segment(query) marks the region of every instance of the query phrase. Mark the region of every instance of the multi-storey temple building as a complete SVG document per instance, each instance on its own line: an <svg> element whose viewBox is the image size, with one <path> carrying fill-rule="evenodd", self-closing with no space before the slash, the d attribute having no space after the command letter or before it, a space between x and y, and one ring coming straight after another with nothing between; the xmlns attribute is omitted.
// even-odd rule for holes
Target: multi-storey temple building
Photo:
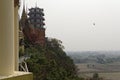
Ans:
<svg viewBox="0 0 120 80"><path fill-rule="evenodd" d="M28 12L29 17L29 21L32 25L33 27L38 28L44 29L44 27L45 23L43 21L45 20L43 16L44 16L43 9L36 7L34 8L29 9L29 14Z"/></svg>
<svg viewBox="0 0 120 80"><path fill-rule="evenodd" d="M45 31L44 24L45 26L44 20L45 20L43 16L44 16L43 9L37 7L29 9L29 13L27 15L27 12L26 12L24 7L21 20L21 25L23 28L23 32L26 38L33 44L40 44L38 45L44 46L45 44Z"/></svg>

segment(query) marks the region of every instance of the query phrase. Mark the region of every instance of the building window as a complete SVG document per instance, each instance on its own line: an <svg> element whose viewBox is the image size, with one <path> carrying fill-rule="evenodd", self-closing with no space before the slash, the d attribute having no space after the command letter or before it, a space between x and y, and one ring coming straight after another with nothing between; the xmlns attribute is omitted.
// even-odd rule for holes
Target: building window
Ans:
<svg viewBox="0 0 120 80"><path fill-rule="evenodd" d="M36 24L34 24L34 27L36 27Z"/></svg>
<svg viewBox="0 0 120 80"><path fill-rule="evenodd" d="M22 45L24 45L24 40L22 39L20 39L19 43L20 47Z"/></svg>
<svg viewBox="0 0 120 80"><path fill-rule="evenodd" d="M40 24L37 24L36 27L40 27Z"/></svg>
<svg viewBox="0 0 120 80"><path fill-rule="evenodd" d="M40 15L38 14L36 14L36 17L40 17Z"/></svg>
<svg viewBox="0 0 120 80"><path fill-rule="evenodd" d="M39 12L39 9L36 9L37 12Z"/></svg>
<svg viewBox="0 0 120 80"><path fill-rule="evenodd" d="M34 9L30 10L33 12L34 12Z"/></svg>
<svg viewBox="0 0 120 80"><path fill-rule="evenodd" d="M40 19L35 20L38 22L40 22Z"/></svg>
<svg viewBox="0 0 120 80"><path fill-rule="evenodd" d="M35 22L34 21L34 19L31 19L31 23Z"/></svg>
<svg viewBox="0 0 120 80"><path fill-rule="evenodd" d="M34 17L34 14L32 14L31 17Z"/></svg>

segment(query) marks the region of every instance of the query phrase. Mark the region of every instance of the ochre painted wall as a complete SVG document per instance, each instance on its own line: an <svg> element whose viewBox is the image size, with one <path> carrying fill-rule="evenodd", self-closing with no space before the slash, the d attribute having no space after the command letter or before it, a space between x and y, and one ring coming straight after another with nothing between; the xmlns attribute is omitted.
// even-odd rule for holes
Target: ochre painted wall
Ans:
<svg viewBox="0 0 120 80"><path fill-rule="evenodd" d="M31 74L26 74L24 75L19 76L8 78L4 79L0 79L1 80L33 80L33 75Z"/></svg>
<svg viewBox="0 0 120 80"><path fill-rule="evenodd" d="M14 0L0 0L0 11L1 9L0 14L0 75L10 75L14 73Z"/></svg>

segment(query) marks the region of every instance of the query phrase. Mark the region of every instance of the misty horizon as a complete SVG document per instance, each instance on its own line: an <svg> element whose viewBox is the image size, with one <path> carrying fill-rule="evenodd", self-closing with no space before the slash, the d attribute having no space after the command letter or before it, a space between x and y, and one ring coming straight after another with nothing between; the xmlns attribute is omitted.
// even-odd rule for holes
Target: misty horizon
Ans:
<svg viewBox="0 0 120 80"><path fill-rule="evenodd" d="M26 0L27 9L28 8L29 8L37 6L41 8L44 8L45 17L46 21L45 20L46 26L46 36L49 37L53 37L61 40L62 42L63 40L63 44L65 47L65 51L120 51L120 36L119 38L120 32L120 21L120 1L118 0L74 0L76 1L72 0ZM21 6L19 14L20 13L21 15L22 8Z"/></svg>

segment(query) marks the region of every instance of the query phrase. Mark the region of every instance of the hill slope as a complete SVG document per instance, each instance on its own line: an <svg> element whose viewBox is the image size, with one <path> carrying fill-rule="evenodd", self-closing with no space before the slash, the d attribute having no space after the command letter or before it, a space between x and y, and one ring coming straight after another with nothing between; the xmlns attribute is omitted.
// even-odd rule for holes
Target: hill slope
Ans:
<svg viewBox="0 0 120 80"><path fill-rule="evenodd" d="M30 58L26 60L30 72L33 72L34 76L34 80L81 80L77 77L76 68L74 64L72 59L66 55L66 54L63 50L64 46L63 48L62 43L60 40L54 39L50 39L52 40L47 40L46 46L45 47L41 47L38 45L33 45L28 42L27 41L27 46L25 50L26 56L27 54Z"/></svg>

